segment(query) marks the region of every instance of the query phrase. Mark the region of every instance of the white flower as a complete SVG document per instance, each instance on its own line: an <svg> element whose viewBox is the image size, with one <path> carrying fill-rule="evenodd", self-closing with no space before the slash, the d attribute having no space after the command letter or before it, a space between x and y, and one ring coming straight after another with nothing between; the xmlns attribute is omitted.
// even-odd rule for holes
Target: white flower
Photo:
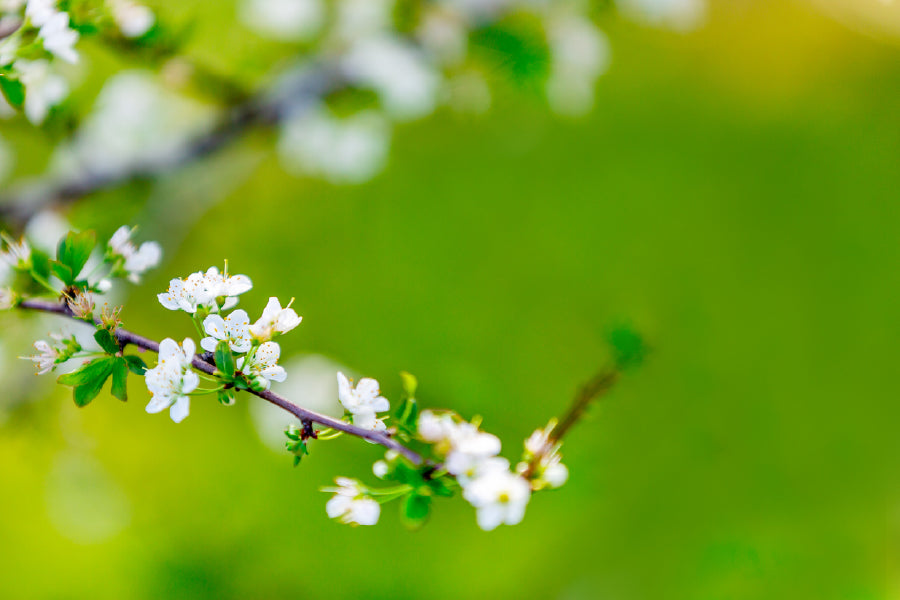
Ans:
<svg viewBox="0 0 900 600"><path fill-rule="evenodd" d="M377 478L382 479L386 476L389 470L389 464L384 460L377 460L373 465L372 469L374 474Z"/></svg>
<svg viewBox="0 0 900 600"><path fill-rule="evenodd" d="M239 15L242 21L250 28L260 33L279 40L306 40L317 34L321 29L325 20L325 8L322 0L243 0L240 6Z"/></svg>
<svg viewBox="0 0 900 600"><path fill-rule="evenodd" d="M231 349L236 352L248 352L252 346L252 341L250 336L249 317L245 310L235 310L224 319L217 314L210 314L203 322L204 330L210 337L203 338L200 344L203 349L211 352L215 351L217 343L221 340L227 340Z"/></svg>
<svg viewBox="0 0 900 600"><path fill-rule="evenodd" d="M65 13L58 13L49 18L39 31L39 37L43 39L44 48L61 59L75 64L78 60L78 53L73 49L80 35L69 27L69 15Z"/></svg>
<svg viewBox="0 0 900 600"><path fill-rule="evenodd" d="M14 69L20 73L20 80L25 87L24 111L26 116L33 124L38 125L44 121L51 107L58 105L68 95L68 85L64 78L50 71L50 63L44 59L31 61L21 59L14 62Z"/></svg>
<svg viewBox="0 0 900 600"><path fill-rule="evenodd" d="M523 519L526 507L531 495L531 489L529 483L524 479L506 470L489 470L468 483L463 491L463 497L477 509L477 522L480 528L486 531L492 530L501 524L516 525Z"/></svg>
<svg viewBox="0 0 900 600"><path fill-rule="evenodd" d="M277 343L269 341L260 345L251 356L246 368L244 368L245 358L239 358L237 362L237 369L252 378L256 378L263 389L268 389L272 381L283 382L286 378L286 370L277 364L280 354L280 347Z"/></svg>
<svg viewBox="0 0 900 600"><path fill-rule="evenodd" d="M172 310L181 310L194 314L200 307L213 313L233 307L238 301L236 296L244 293L252 288L252 283L246 275L238 275L227 277L219 273L216 267L212 267L205 273L201 271L191 274L185 279L176 278L171 280L167 291L157 295L159 302L166 308ZM218 304L221 297L222 305Z"/></svg>
<svg viewBox="0 0 900 600"><path fill-rule="evenodd" d="M112 255L125 258L122 267L128 275L128 279L135 283L139 283L141 274L159 264L162 253L160 245L155 242L144 242L138 249L130 240L134 230L126 226L122 226L113 234L108 243L109 250Z"/></svg>
<svg viewBox="0 0 900 600"><path fill-rule="evenodd" d="M37 369L37 375L45 374L54 369L60 356L59 350L43 340L39 340L34 343L34 347L39 353L29 358L34 362Z"/></svg>
<svg viewBox="0 0 900 600"><path fill-rule="evenodd" d="M306 110L287 120L282 126L278 143L279 156L287 170L298 175L306 174L323 176L335 184L360 183L368 180L382 170L387 159L390 130L383 116L375 111L363 111L349 117L337 118L324 108Z"/></svg>
<svg viewBox="0 0 900 600"><path fill-rule="evenodd" d="M343 70L348 77L359 85L373 89L377 92L387 112L398 119L414 119L431 113L435 109L440 79L439 74L422 53L414 47L391 35L378 35L356 41L347 52L342 61Z"/></svg>
<svg viewBox="0 0 900 600"><path fill-rule="evenodd" d="M267 341L273 338L277 334L283 334L297 327L303 319L293 309L289 308L290 302L287 307L282 308L279 301L276 297L270 297L261 317L249 328L249 332L257 339Z"/></svg>
<svg viewBox="0 0 900 600"><path fill-rule="evenodd" d="M517 466L517 472L528 475L533 489L538 490L546 487L557 488L563 485L568 479L568 468L561 463L560 442L551 441L551 433L557 423L554 418L545 428L534 431L525 442L525 454L522 461Z"/></svg>
<svg viewBox="0 0 900 600"><path fill-rule="evenodd" d="M17 242L10 238L3 236L7 244L7 249L0 253L0 259L10 267L21 270L26 270L30 267L31 261L31 248L27 241L23 238Z"/></svg>
<svg viewBox="0 0 900 600"><path fill-rule="evenodd" d="M113 17L120 30L125 37L132 38L139 38L149 31L155 23L155 17L152 11L147 7L138 3L127 0L118 0L112 3L112 11Z"/></svg>
<svg viewBox="0 0 900 600"><path fill-rule="evenodd" d="M669 28L681 32L687 32L695 29L702 24L706 16L706 0L622 0L620 4L623 12L634 19L646 22L653 26Z"/></svg>
<svg viewBox="0 0 900 600"><path fill-rule="evenodd" d="M388 400L381 396L378 382L370 378L361 378L354 389L346 376L339 371L337 375L339 400L346 410L353 415L353 424L362 428L377 431L384 431L386 427L382 419L376 418L376 413L389 410L390 406Z"/></svg>
<svg viewBox="0 0 900 600"><path fill-rule="evenodd" d="M25 14L34 26L39 27L43 25L59 12L56 9L56 0L28 0Z"/></svg>
<svg viewBox="0 0 900 600"><path fill-rule="evenodd" d="M574 16L565 16L551 22L548 27L548 38L552 59L551 72L547 82L548 99L553 110L559 113L577 116L587 113L593 106L595 81L607 68L609 61L609 44L604 34L585 18Z"/></svg>
<svg viewBox="0 0 900 600"><path fill-rule="evenodd" d="M424 441L434 444L436 453L446 456L445 468L454 475L469 473L481 463L499 453L501 449L500 439L493 435L480 431L473 423L457 422L451 414L437 414L426 409L419 416L417 429L419 435Z"/></svg>
<svg viewBox="0 0 900 600"><path fill-rule="evenodd" d="M470 423L459 423L450 435L451 451L446 455L445 468L451 473L455 475L467 472L484 460L497 455L501 449L500 439L491 434L479 431L477 427Z"/></svg>
<svg viewBox="0 0 900 600"><path fill-rule="evenodd" d="M170 416L174 422L179 423L188 415L190 402L188 394L199 386L199 376L190 368L195 349L193 340L186 338L180 347L172 338L166 338L160 343L158 365L145 373L145 382L152 397L146 408L147 413L157 413L170 407Z"/></svg>
<svg viewBox="0 0 900 600"><path fill-rule="evenodd" d="M372 525L376 524L380 515L380 505L374 500L366 496L360 488L358 482L352 479L339 477L335 479L339 487L331 489L335 494L326 504L326 512L330 518L339 519L342 523L356 525Z"/></svg>
<svg viewBox="0 0 900 600"><path fill-rule="evenodd" d="M0 310L6 310L11 308L16 305L18 296L10 287L4 287L0 289Z"/></svg>

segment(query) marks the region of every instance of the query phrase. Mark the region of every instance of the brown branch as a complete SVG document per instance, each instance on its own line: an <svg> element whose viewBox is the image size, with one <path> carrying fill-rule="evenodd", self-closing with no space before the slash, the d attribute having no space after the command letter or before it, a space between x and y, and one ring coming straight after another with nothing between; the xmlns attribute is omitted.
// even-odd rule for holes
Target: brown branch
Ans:
<svg viewBox="0 0 900 600"><path fill-rule="evenodd" d="M424 464L425 460L422 456L406 447L384 433L363 429L326 415L304 408L269 390L258 392L248 389L247 391L291 413L304 423L314 422L381 445L403 455L416 465ZM18 306L23 309L51 313L79 320L74 316L65 303L38 299L29 299L21 302ZM124 346L131 345L158 353L160 343L124 329L119 328L115 332L117 340ZM192 366L199 371L213 376L216 372L215 366L203 360L198 354L192 358Z"/></svg>
<svg viewBox="0 0 900 600"><path fill-rule="evenodd" d="M609 391L618 380L620 375L619 369L613 366L604 368L580 388L566 414L560 421L559 427L554 428L549 440L559 442L584 415L590 404Z"/></svg>
<svg viewBox="0 0 900 600"><path fill-rule="evenodd" d="M22 228L31 217L42 209L68 204L88 195L134 181L147 180L175 171L216 153L256 127L271 127L290 115L295 115L314 105L316 101L346 85L339 73L332 65L323 62L286 81L281 80L274 90L265 89L245 101L226 110L216 124L183 144L180 149L153 160L146 160L128 166L120 171L110 173L85 171L57 181L35 183L0 195L0 220Z"/></svg>

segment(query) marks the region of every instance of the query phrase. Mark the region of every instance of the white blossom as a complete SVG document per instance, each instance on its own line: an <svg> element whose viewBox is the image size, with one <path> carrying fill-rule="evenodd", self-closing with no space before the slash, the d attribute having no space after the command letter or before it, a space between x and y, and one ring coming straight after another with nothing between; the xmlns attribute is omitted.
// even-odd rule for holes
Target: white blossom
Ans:
<svg viewBox="0 0 900 600"><path fill-rule="evenodd" d="M363 111L349 117L337 118L324 107L303 111L283 122L278 143L278 153L286 169L293 173L323 176L333 183L359 183L367 181L383 169L387 158L390 132L387 122L382 115L374 111Z"/></svg>
<svg viewBox="0 0 900 600"><path fill-rule="evenodd" d="M45 120L50 109L63 101L68 94L68 85L65 79L51 71L49 62L43 59L31 61L20 59L14 63L14 67L20 76L20 80L25 88L24 112L26 116L33 124L38 125Z"/></svg>
<svg viewBox="0 0 900 600"><path fill-rule="evenodd" d="M29 19L34 26L41 27L55 15L59 13L56 8L57 0L27 0L25 16Z"/></svg>
<svg viewBox="0 0 900 600"><path fill-rule="evenodd" d="M335 27L335 33L339 40L352 41L388 29L391 25L394 6L394 0L340 0L337 5L337 21Z"/></svg>
<svg viewBox="0 0 900 600"><path fill-rule="evenodd" d="M253 325L249 327L249 331L256 339L266 341L271 339L277 334L283 334L297 327L303 319L294 310L290 308L290 302L287 307L282 308L277 297L270 297L268 302L261 316Z"/></svg>
<svg viewBox="0 0 900 600"><path fill-rule="evenodd" d="M373 89L377 92L387 112L397 119L412 119L424 116L432 112L436 106L440 77L437 71L424 54L413 46L392 35L384 34L361 39L355 42L346 53L342 61L343 70L350 79L360 86Z"/></svg>
<svg viewBox="0 0 900 600"><path fill-rule="evenodd" d="M34 347L38 352L36 355L29 357L34 363L37 370L36 374L40 375L48 373L56 367L57 361L61 358L61 354L59 350L44 340L39 340L34 343Z"/></svg>
<svg viewBox="0 0 900 600"><path fill-rule="evenodd" d="M75 64L78 60L78 54L73 48L79 37L78 33L69 27L69 15L65 13L56 13L43 24L39 31L39 36L43 41L43 45L45 49L61 59Z"/></svg>
<svg viewBox="0 0 900 600"><path fill-rule="evenodd" d="M244 366L246 361L244 357L238 359L236 368L252 378L256 378L264 389L268 389L272 381L283 382L286 378L286 372L284 368L277 364L280 354L280 346L275 342L268 341L257 347L250 357L250 361Z"/></svg>
<svg viewBox="0 0 900 600"><path fill-rule="evenodd" d="M420 437L424 440L435 445L435 452L446 456L445 467L451 474L458 475L469 472L483 461L497 455L501 449L500 439L493 435L482 431L472 423L458 422L449 414L437 414L432 411L426 410L419 415L417 431Z"/></svg>
<svg viewBox="0 0 900 600"><path fill-rule="evenodd" d="M374 379L368 378L361 378L354 389L347 377L339 371L337 375L339 400L346 410L351 413L354 425L365 429L377 431L384 431L386 427L382 419L377 418L376 413L386 411L390 409L389 401L380 395L379 383Z"/></svg>
<svg viewBox="0 0 900 600"><path fill-rule="evenodd" d="M0 260L13 269L25 270L29 268L31 263L31 248L27 241L23 238L18 241L4 237L7 247L5 251L0 252Z"/></svg>
<svg viewBox="0 0 900 600"><path fill-rule="evenodd" d="M289 41L294 40L303 41L315 36L321 29L325 21L325 8L323 0L243 0L240 5L239 16L244 23L253 30L276 39Z"/></svg>
<svg viewBox="0 0 900 600"><path fill-rule="evenodd" d="M380 505L374 500L366 496L360 488L359 483L355 480L343 477L339 477L335 480L339 487L327 490L336 493L326 504L326 512L330 518L339 519L342 523L354 525L375 525L380 515Z"/></svg>
<svg viewBox="0 0 900 600"><path fill-rule="evenodd" d="M382 479L386 476L389 470L389 464L384 460L377 460L373 465L372 469L374 474L377 478Z"/></svg>
<svg viewBox="0 0 900 600"><path fill-rule="evenodd" d="M525 451L524 460L517 465L517 472L524 474L528 473L532 483L532 488L536 490L547 487L552 488L557 488L561 486L567 481L569 473L567 467L561 462L560 443L551 440L551 434L556 424L556 420L552 420L545 428L534 431L525 442Z"/></svg>
<svg viewBox="0 0 900 600"><path fill-rule="evenodd" d="M117 25L124 36L130 38L139 38L148 32L153 26L155 22L155 16L149 8L141 4L127 0L115 0L111 5L113 17Z"/></svg>
<svg viewBox="0 0 900 600"><path fill-rule="evenodd" d="M213 312L217 312L231 308L237 303L237 296L244 293L252 288L252 281L245 275L227 276L219 273L217 267L211 267L205 273L201 271L194 273L183 279L178 278L172 279L166 292L157 295L159 302L166 308L172 310L181 310L193 314L200 308ZM222 298L222 305L218 303Z"/></svg>
<svg viewBox="0 0 900 600"><path fill-rule="evenodd" d="M706 18L706 0L620 0L620 7L623 13L637 20L659 27L663 27L682 32L688 32L700 26Z"/></svg>
<svg viewBox="0 0 900 600"><path fill-rule="evenodd" d="M200 345L203 349L210 352L214 352L218 342L223 340L228 341L230 347L233 351L242 353L249 351L252 346L252 340L250 336L249 315L243 310L236 310L223 319L219 314L212 314L206 317L203 322L204 331L211 337L202 338Z"/></svg>
<svg viewBox="0 0 900 600"><path fill-rule="evenodd" d="M6 310L11 308L16 305L18 296L10 287L0 287L0 310Z"/></svg>
<svg viewBox="0 0 900 600"><path fill-rule="evenodd" d="M548 27L548 40L552 56L551 72L547 82L547 93L551 108L560 114L581 115L593 108L595 81L606 69L609 62L609 45L605 35L586 18L570 15L562 17L552 20Z"/></svg>
<svg viewBox="0 0 900 600"><path fill-rule="evenodd" d="M138 249L130 240L134 230L126 226L122 226L113 234L108 243L109 252L114 256L118 256L124 259L122 267L128 275L128 279L135 283L140 282L140 276L146 271L158 265L162 254L161 246L155 242L144 242Z"/></svg>
<svg viewBox="0 0 900 600"><path fill-rule="evenodd" d="M531 489L529 484L525 479L506 470L491 470L469 482L463 490L463 497L477 509L477 522L480 528L486 531L492 530L501 524L516 525L523 519L526 507L531 495Z"/></svg>
<svg viewBox="0 0 900 600"><path fill-rule="evenodd" d="M145 382L152 397L146 408L147 413L157 413L169 407L171 419L178 424L189 414L190 400L188 394L199 386L199 376L190 368L195 349L194 341L186 337L181 346L171 338L166 338L160 343L158 365L145 373Z"/></svg>
<svg viewBox="0 0 900 600"><path fill-rule="evenodd" d="M477 427L470 423L459 423L451 434L451 451L446 455L445 467L452 475L466 472L485 459L495 456L500 452L501 446L500 439L491 434L479 431Z"/></svg>

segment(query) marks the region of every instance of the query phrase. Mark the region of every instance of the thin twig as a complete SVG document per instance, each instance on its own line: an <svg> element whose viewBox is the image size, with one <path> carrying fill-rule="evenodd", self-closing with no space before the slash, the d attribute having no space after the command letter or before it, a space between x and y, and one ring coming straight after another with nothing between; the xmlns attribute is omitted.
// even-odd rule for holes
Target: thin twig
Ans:
<svg viewBox="0 0 900 600"><path fill-rule="evenodd" d="M268 390L259 392L248 390L247 391L289 412L304 422L314 422L373 442L400 453L417 465L424 464L425 460L422 456L399 443L384 433L363 429L335 418L315 412L297 405L277 394ZM76 319L65 303L38 299L31 299L20 302L19 308L36 311L52 313L71 318ZM119 328L114 332L121 345L131 345L157 353L159 352L159 343L135 333ZM203 360L198 354L192 358L192 367L209 375L213 375L217 372L215 366Z"/></svg>
<svg viewBox="0 0 900 600"><path fill-rule="evenodd" d="M149 180L177 170L211 155L222 149L253 128L273 126L288 116L297 114L315 105L316 101L341 88L345 84L337 69L326 62L309 68L287 81L281 80L274 90L266 89L235 106L225 110L224 114L214 125L183 144L180 149L155 159L142 161L115 172L99 172L85 171L55 181L35 183L0 195L0 220L22 228L34 214L43 209L69 203L91 194L138 180Z"/></svg>
<svg viewBox="0 0 900 600"><path fill-rule="evenodd" d="M613 366L604 368L580 388L566 414L560 421L559 426L554 429L550 437L552 441L559 442L584 415L590 404L608 391L617 381L620 375L619 369Z"/></svg>

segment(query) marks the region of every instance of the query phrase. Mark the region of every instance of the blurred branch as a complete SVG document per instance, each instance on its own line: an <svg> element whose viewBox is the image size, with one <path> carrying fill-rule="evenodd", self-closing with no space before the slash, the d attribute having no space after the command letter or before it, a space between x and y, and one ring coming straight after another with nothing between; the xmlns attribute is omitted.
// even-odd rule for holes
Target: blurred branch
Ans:
<svg viewBox="0 0 900 600"><path fill-rule="evenodd" d="M306 409L271 391L261 391L245 390L293 414L308 428L312 422L373 442L400 453L416 465L425 463L422 456L383 433L360 428L341 420ZM74 319L76 318L65 303L38 299L29 299L21 302L18 306L22 309L51 313ZM159 352L159 343L155 341L124 329L119 328L114 333L121 346L131 345L157 353ZM215 374L216 367L202 359L198 354L192 358L192 366L199 371L211 375Z"/></svg>
<svg viewBox="0 0 900 600"><path fill-rule="evenodd" d="M226 111L219 121L209 129L183 144L180 150L154 160L145 161L114 173L99 173L87 171L55 181L37 183L0 195L0 219L12 225L22 226L35 214L46 208L68 204L88 195L134 181L151 179L198 161L220 150L253 128L273 126L286 117L306 110L324 96L341 88L343 83L338 71L326 62L296 74L288 80L280 79L273 88L264 90Z"/></svg>
<svg viewBox="0 0 900 600"><path fill-rule="evenodd" d="M581 386L566 414L562 418L558 427L554 428L550 439L560 442L568 432L585 414L591 403L598 399L611 389L619 379L620 373L618 366L613 366L602 369L590 380Z"/></svg>

